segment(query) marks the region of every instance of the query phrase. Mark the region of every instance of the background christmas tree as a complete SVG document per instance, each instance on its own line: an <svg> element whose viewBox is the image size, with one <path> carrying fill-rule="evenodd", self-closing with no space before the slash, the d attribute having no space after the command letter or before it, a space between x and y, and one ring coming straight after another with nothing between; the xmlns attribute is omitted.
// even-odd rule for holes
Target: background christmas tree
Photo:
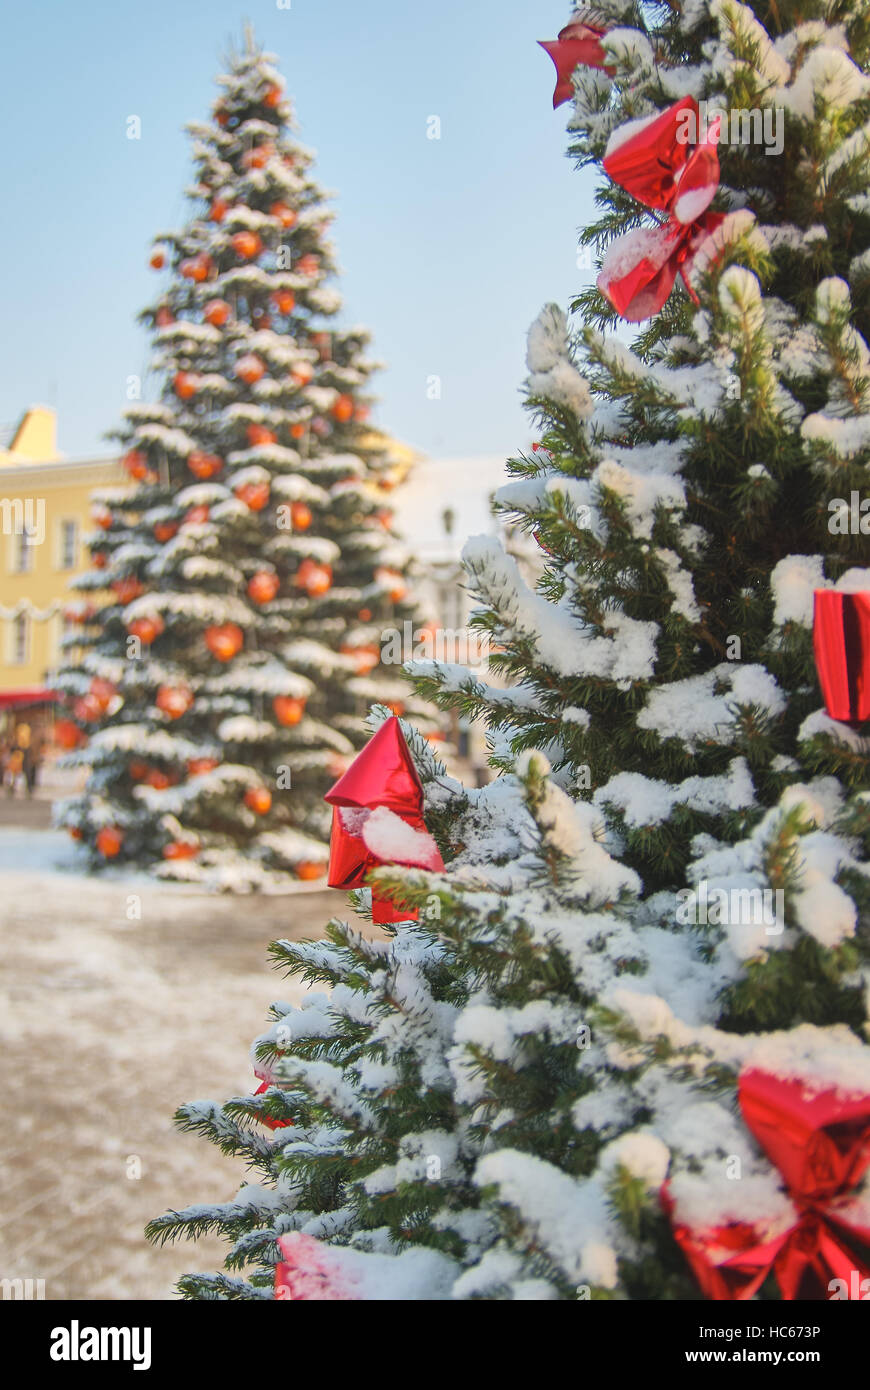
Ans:
<svg viewBox="0 0 870 1390"><path fill-rule="evenodd" d="M380 659L381 633L415 617L407 592L407 554L390 532L390 462L384 439L369 426L367 332L332 326L340 306L326 200L311 176L312 155L294 139L290 107L271 56L259 51L249 36L244 51L233 57L210 123L191 126L195 167L191 217L182 230L158 237L151 263L170 272L156 303L141 316L152 330L160 400L131 406L118 433L133 486L96 495L91 570L76 586L86 595L110 588L110 606L73 605L81 626L67 644L81 659L54 682L70 698L59 736L75 749L68 761L89 768L87 789L61 806L59 821L87 846L91 859L160 863L160 873L238 888L267 885L288 872L307 879L324 872L330 818L321 797L363 739L362 717L373 699L405 701L408 687Z"/></svg>
<svg viewBox="0 0 870 1390"><path fill-rule="evenodd" d="M380 1297L413 1248L425 1251L424 1296L535 1298L835 1297L829 1274L863 1269L870 1196L859 1151L870 1120L868 725L833 719L822 707L813 656L813 592L870 591L866 541L850 522L849 496L866 485L870 423L867 19L859 6L605 6L582 17L585 67L559 52L574 81L573 152L584 162L627 157L639 135L660 203L602 179L599 222L584 234L604 255L599 284L611 296L646 257L646 294L673 251L689 283L664 294L630 349L600 288L581 294L577 331L550 305L530 331L528 395L545 446L514 462L498 505L539 539L547 564L535 591L493 538L473 538L464 559L506 690L454 667L414 663L423 693L489 721L499 779L465 792L411 739L447 873L382 868L373 879L420 909L422 919L373 944L333 922L329 944L275 946L291 971L332 991L275 1008L273 1028L254 1048L269 1089L264 1096L184 1107L179 1120L256 1164L264 1179L227 1206L190 1209L153 1222L156 1237L220 1228L233 1240L229 1275L187 1277L189 1296L267 1297L275 1258L281 1297ZM782 113L783 148L720 140L716 171L700 129L679 149L672 107L687 98L736 112ZM829 1132L786 1122L813 1102L828 1107ZM701 187L711 193L675 228L673 207ZM290 1124L267 1139L249 1125L257 1112ZM794 1163L770 1161L777 1144L794 1142ZM721 1268L748 1251L751 1276Z"/></svg>

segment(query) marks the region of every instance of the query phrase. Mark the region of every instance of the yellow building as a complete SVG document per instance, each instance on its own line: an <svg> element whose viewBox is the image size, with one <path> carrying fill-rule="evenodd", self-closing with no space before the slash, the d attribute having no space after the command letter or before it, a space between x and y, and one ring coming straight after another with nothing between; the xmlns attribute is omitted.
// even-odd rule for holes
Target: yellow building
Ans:
<svg viewBox="0 0 870 1390"><path fill-rule="evenodd" d="M0 448L0 712L32 703L44 688L48 672L59 663L61 639L68 625L64 613L76 600L69 587L69 581L89 567L83 536L92 530L90 495L95 487L123 484L125 479L118 459L66 459L57 452L55 411L39 405L27 410L6 448Z"/></svg>

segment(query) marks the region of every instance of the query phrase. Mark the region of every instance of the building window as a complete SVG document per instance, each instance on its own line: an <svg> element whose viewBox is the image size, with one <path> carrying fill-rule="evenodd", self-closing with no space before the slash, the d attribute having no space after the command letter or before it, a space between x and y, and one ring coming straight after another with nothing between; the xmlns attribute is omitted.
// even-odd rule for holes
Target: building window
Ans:
<svg viewBox="0 0 870 1390"><path fill-rule="evenodd" d="M15 572L20 574L31 572L33 565L35 547L26 529L22 529L13 539L15 562Z"/></svg>
<svg viewBox="0 0 870 1390"><path fill-rule="evenodd" d="M61 524L60 547L60 569L65 570L72 570L76 568L78 559L78 526L76 520L63 520Z"/></svg>
<svg viewBox="0 0 870 1390"><path fill-rule="evenodd" d="M30 632L29 618L26 614L22 613L16 616L13 622L12 633L12 651L11 658L14 665L25 665L29 658Z"/></svg>

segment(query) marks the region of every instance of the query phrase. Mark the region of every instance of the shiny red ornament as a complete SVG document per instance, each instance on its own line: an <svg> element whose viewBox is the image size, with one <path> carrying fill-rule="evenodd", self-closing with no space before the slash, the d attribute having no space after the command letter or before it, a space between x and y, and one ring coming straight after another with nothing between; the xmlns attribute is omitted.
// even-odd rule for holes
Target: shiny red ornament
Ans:
<svg viewBox="0 0 870 1390"><path fill-rule="evenodd" d="M153 533L156 540L161 543L165 543L171 539L176 535L179 528L177 522L157 522L153 528Z"/></svg>
<svg viewBox="0 0 870 1390"><path fill-rule="evenodd" d="M204 637L205 643L209 650L219 661L224 662L231 660L242 648L244 644L244 633L238 625L231 623L220 625L211 625L205 631Z"/></svg>
<svg viewBox="0 0 870 1390"><path fill-rule="evenodd" d="M231 245L238 256L244 260L250 260L256 258L262 250L263 243L258 234L250 231L242 231L233 235L231 239Z"/></svg>
<svg viewBox="0 0 870 1390"><path fill-rule="evenodd" d="M259 571L250 578L247 587L248 596L257 604L264 604L272 601L277 595L279 588L279 581L277 575L271 571Z"/></svg>
<svg viewBox="0 0 870 1390"><path fill-rule="evenodd" d="M301 698L279 695L274 698L272 702L273 711L279 724L285 727L289 727L297 725L303 717L306 706L306 700Z"/></svg>
<svg viewBox="0 0 870 1390"><path fill-rule="evenodd" d="M443 870L444 864L436 843L427 830L423 816L423 788L397 717L393 716L385 722L324 798L334 808L328 877L328 886L346 889L364 887L370 871L390 862L433 870ZM383 807L401 819L416 835L407 850L389 859L380 858L366 843L366 829L373 812ZM416 909L397 906L372 889L372 921L380 924L418 919Z"/></svg>
<svg viewBox="0 0 870 1390"><path fill-rule="evenodd" d="M145 592L144 586L134 575L112 581L110 586L117 599L118 603L124 605L128 604Z"/></svg>
<svg viewBox="0 0 870 1390"><path fill-rule="evenodd" d="M217 475L223 469L223 462L218 456L194 449L187 458L187 466L198 480L207 480Z"/></svg>
<svg viewBox="0 0 870 1390"><path fill-rule="evenodd" d="M270 488L268 482L252 482L239 485L234 489L235 496L252 511L261 511L268 505L270 497Z"/></svg>
<svg viewBox="0 0 870 1390"><path fill-rule="evenodd" d="M174 841L167 844L163 847L162 854L163 858L170 861L190 859L194 858L199 854L200 846L198 842L189 840L183 841Z"/></svg>
<svg viewBox="0 0 870 1390"><path fill-rule="evenodd" d="M331 566L324 564L319 564L309 557L302 561L294 577L294 585L305 590L310 597L318 597L328 592L332 583L332 571Z"/></svg>
<svg viewBox="0 0 870 1390"><path fill-rule="evenodd" d="M204 307L203 314L205 320L212 326L221 327L226 324L230 316L230 305L219 297L208 301Z"/></svg>
<svg viewBox="0 0 870 1390"><path fill-rule="evenodd" d="M289 1120L275 1120L262 1113L259 1117L259 1121L269 1129L274 1130L286 1127L293 1127L293 1121ZM269 1090L273 1083L268 1080L263 1080L258 1088L254 1091L254 1095L260 1095L264 1094Z"/></svg>
<svg viewBox="0 0 870 1390"><path fill-rule="evenodd" d="M262 378L265 372L265 368L260 358L253 354L245 354L237 360L235 367L235 374L248 385L253 385Z"/></svg>
<svg viewBox="0 0 870 1390"><path fill-rule="evenodd" d="M289 229L293 227L297 220L297 213L285 203L279 200L274 203L270 206L270 214L278 219L284 229Z"/></svg>
<svg viewBox="0 0 870 1390"><path fill-rule="evenodd" d="M291 314L295 306L295 297L292 291L282 290L274 293L271 297L271 301L277 311L283 315Z"/></svg>
<svg viewBox="0 0 870 1390"><path fill-rule="evenodd" d="M606 66L606 56L601 40L607 30L590 18L584 18L582 12L575 19L561 30L555 41L538 41L540 46L548 53L556 69L557 79L553 97L553 109L574 97L572 74L578 65L604 70L611 77L617 69Z"/></svg>
<svg viewBox="0 0 870 1390"><path fill-rule="evenodd" d="M67 719L57 719L54 725L53 734L55 743L62 749L73 749L86 741L86 737L82 730L72 721Z"/></svg>
<svg viewBox="0 0 870 1390"><path fill-rule="evenodd" d="M847 1094L835 1087L821 1089L794 1078L776 1076L756 1068L746 1068L739 1078L739 1101L745 1123L780 1172L787 1193L793 1205L794 1220L783 1228L764 1230L752 1221L734 1221L714 1229L696 1230L679 1221L679 1211L666 1183L660 1197L674 1227L674 1235L706 1296L715 1300L749 1300L773 1271L784 1300L830 1300L832 1280L844 1280L846 1289L870 1277L867 1249L870 1237L866 1206L854 1192L870 1165L870 1095Z"/></svg>
<svg viewBox="0 0 870 1390"><path fill-rule="evenodd" d="M657 314L667 299L679 273L693 302L699 302L688 277L701 244L722 224L724 216L706 211L717 189L720 171L717 150L720 119L713 120L701 139L699 103L687 96L642 124L604 156L603 167L610 177L646 207L667 213L667 218L652 227L639 227L616 239L607 252L596 284L623 319L636 323Z"/></svg>
<svg viewBox="0 0 870 1390"><path fill-rule="evenodd" d="M173 388L177 396L183 400L189 400L195 395L198 389L198 383L197 379L193 374L183 371L178 371L173 378Z"/></svg>
<svg viewBox="0 0 870 1390"><path fill-rule="evenodd" d="M176 686L162 685L157 692L155 703L157 707L171 719L177 719L183 716L194 703L194 697L193 692L189 686L185 685Z"/></svg>
<svg viewBox="0 0 870 1390"><path fill-rule="evenodd" d="M317 274L319 269L319 261L318 257L310 253L302 256L297 263L295 269L300 274L311 277Z"/></svg>
<svg viewBox="0 0 870 1390"><path fill-rule="evenodd" d="M258 815L266 815L271 808L272 802L271 792L266 787L256 787L247 789L244 795L244 804Z"/></svg>
<svg viewBox="0 0 870 1390"><path fill-rule="evenodd" d="M831 589L821 589L814 592L814 613L813 636L816 667L827 713L834 719L854 726L870 719L870 591L847 592Z"/></svg>
<svg viewBox="0 0 870 1390"><path fill-rule="evenodd" d="M123 843L124 833L119 828L106 826L100 829L96 837L95 843L98 851L103 857L110 858L116 857L120 850Z"/></svg>

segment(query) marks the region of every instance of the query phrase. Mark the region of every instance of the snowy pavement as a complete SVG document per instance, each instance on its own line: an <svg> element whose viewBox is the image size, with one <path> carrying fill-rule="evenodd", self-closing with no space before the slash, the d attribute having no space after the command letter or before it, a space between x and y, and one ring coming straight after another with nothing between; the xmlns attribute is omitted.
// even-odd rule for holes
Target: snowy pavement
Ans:
<svg viewBox="0 0 870 1390"><path fill-rule="evenodd" d="M224 1247L217 1239L154 1250L141 1235L145 1221L169 1207L228 1199L246 1178L244 1168L197 1137L176 1132L170 1119L179 1102L201 1098L221 1099L250 1089L249 1047L273 998L296 999L302 991L270 970L265 949L274 938L318 936L332 914L345 911L345 895L322 889L284 897L213 897L140 877L90 878L79 872L76 847L61 831L0 828L0 1034L4 1115L0 1160L4 1198L0 1220L0 1277L44 1279L46 1299L78 1298L108 1300L171 1298L174 1280L185 1270L218 1268ZM131 894L141 901L141 920L128 920Z"/></svg>

